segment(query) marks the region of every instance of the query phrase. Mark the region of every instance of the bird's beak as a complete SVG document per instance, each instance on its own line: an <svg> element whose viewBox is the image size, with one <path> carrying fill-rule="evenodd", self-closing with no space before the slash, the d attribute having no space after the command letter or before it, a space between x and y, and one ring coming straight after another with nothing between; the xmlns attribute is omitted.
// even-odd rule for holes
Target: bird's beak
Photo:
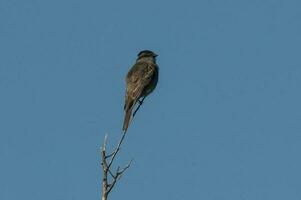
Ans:
<svg viewBox="0 0 301 200"><path fill-rule="evenodd" d="M154 53L154 57L157 57L159 55L155 54Z"/></svg>

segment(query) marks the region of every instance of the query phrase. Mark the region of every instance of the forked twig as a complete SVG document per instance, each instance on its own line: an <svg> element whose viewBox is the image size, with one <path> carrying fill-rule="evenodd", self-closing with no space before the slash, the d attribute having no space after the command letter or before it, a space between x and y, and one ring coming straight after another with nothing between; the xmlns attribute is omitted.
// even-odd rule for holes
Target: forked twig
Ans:
<svg viewBox="0 0 301 200"><path fill-rule="evenodd" d="M108 155L107 156L106 150L107 138L107 134L105 135L104 142L101 149L101 158L102 156L101 162L103 174L102 183L102 200L107 200L108 195L112 190L117 182L121 177L124 172L129 168L132 162L132 160L123 168L117 167L117 169L115 173L112 172L112 165L117 155L124 140L126 132L123 132L123 133L116 147L113 152ZM108 174L112 177L110 179L109 181ZM107 159L111 158L109 161Z"/></svg>

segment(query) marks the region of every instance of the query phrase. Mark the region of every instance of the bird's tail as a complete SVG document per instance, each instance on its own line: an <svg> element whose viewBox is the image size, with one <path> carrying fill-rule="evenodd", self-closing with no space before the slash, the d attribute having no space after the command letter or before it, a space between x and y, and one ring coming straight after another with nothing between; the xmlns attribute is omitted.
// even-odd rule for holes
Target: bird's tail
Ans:
<svg viewBox="0 0 301 200"><path fill-rule="evenodd" d="M124 133L127 131L131 118L132 111L132 107L128 109L127 108L126 112L123 125L123 129Z"/></svg>
<svg viewBox="0 0 301 200"><path fill-rule="evenodd" d="M127 130L130 123L132 112L132 110L135 104L135 101L131 98L127 96L126 99L124 107L125 113L124 121L123 125L123 129L122 129L124 132L125 134Z"/></svg>

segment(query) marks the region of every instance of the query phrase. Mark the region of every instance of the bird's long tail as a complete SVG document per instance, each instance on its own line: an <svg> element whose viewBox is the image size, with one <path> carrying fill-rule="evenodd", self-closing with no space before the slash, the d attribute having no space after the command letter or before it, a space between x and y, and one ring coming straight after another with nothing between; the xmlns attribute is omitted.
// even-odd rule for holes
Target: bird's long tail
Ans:
<svg viewBox="0 0 301 200"><path fill-rule="evenodd" d="M123 127L122 131L123 130L125 134L129 126L131 120L132 110L135 104L135 100L131 99L133 98L127 97L126 96L125 107L124 105L125 114L123 126Z"/></svg>
<svg viewBox="0 0 301 200"><path fill-rule="evenodd" d="M123 125L123 131L126 132L128 128L131 118L132 111L132 107L128 109L127 108L126 112Z"/></svg>

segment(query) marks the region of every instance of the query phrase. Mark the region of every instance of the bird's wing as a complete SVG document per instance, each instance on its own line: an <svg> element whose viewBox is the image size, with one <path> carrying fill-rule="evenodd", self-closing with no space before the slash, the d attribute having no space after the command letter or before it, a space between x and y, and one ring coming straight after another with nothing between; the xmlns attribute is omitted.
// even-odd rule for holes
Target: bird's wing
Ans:
<svg viewBox="0 0 301 200"><path fill-rule="evenodd" d="M134 101L133 106L140 97L141 97L144 90L151 82L156 72L155 73L155 68L156 68L155 64L145 63L136 63L132 68L127 75L126 80L127 83L126 96Z"/></svg>

